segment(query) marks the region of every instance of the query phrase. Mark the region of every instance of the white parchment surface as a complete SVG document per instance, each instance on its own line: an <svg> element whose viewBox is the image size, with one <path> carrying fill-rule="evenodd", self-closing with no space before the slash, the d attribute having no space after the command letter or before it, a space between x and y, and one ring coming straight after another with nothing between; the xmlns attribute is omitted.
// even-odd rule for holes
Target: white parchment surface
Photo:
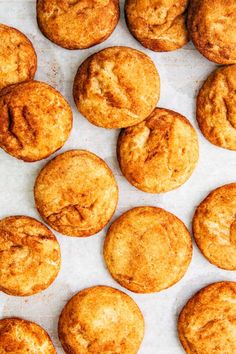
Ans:
<svg viewBox="0 0 236 354"><path fill-rule="evenodd" d="M118 208L113 220L122 213L134 206L147 205L159 206L175 214L186 223L187 227L191 229L191 220L196 206L211 190L220 185L236 181L236 152L225 150L211 145L201 134L195 120L195 100L196 94L203 81L215 66L204 58L196 51L191 43L178 51L166 53L155 53L145 49L131 36L125 24L123 12L123 1L121 1L121 18L118 26L110 38L103 43L90 49L81 51L71 51L63 49L53 44L42 35L37 26L34 0L0 0L0 22L17 28L22 31L32 40L38 55L38 68L36 79L44 81L52 85L66 97L73 108L74 126L70 138L60 152L77 148L88 149L103 158L112 169L118 182L120 192ZM78 67L85 58L101 49L113 45L125 45L144 51L154 60L161 77L161 98L158 105L182 113L190 120L197 130L200 142L200 161L192 177L181 187L174 191L160 195L150 195L133 188L120 173L115 154L118 130L107 130L93 126L77 112L72 96L72 83ZM200 253L195 244L192 262L184 278L170 289L152 295L137 295L123 289L113 280L106 269L102 255L102 247L106 229L95 236L83 239L66 237L56 233L61 246L62 256L62 268L55 282L45 292L29 297L21 298L0 294L0 317L17 316L34 321L43 326L50 334L59 354L63 353L57 335L57 322L60 311L72 295L86 287L101 284L109 285L121 289L131 295L141 309L145 317L146 331L140 354L181 354L185 353L178 341L176 330L176 322L179 311L189 297L202 287L212 282L222 280L236 280L236 273L219 269L208 262ZM40 219L34 205L33 187L36 176L47 160L30 164L16 160L0 149L0 218L11 215L24 214Z"/></svg>

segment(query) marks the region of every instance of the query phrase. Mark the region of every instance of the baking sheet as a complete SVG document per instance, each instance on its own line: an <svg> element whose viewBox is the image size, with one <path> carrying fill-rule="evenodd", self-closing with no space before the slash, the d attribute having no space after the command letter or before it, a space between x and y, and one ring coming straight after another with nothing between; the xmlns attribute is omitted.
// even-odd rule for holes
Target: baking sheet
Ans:
<svg viewBox="0 0 236 354"><path fill-rule="evenodd" d="M188 228L191 228L191 220L195 208L199 203L211 190L220 185L236 181L236 152L225 150L211 145L200 133L195 120L195 99L197 91L208 74L215 68L214 64L206 60L196 51L191 43L180 50L168 53L155 53L145 49L128 33L123 14L123 1L121 1L121 19L115 31L107 41L93 48L81 51L68 51L53 44L42 35L36 24L35 1L29 0L0 0L0 22L20 29L32 40L38 55L38 69L36 78L54 86L67 98L73 108L74 120L74 127L70 138L60 152L76 148L88 149L103 158L113 170L120 189L119 205L113 220L125 211L135 206L144 205L152 205L162 207L175 214L185 222ZM180 189L160 195L149 195L137 190L126 181L119 170L115 153L118 130L107 130L93 126L77 112L71 95L73 79L79 65L85 58L101 49L113 45L125 45L144 51L154 60L161 77L161 98L158 105L182 113L190 120L197 130L200 142L200 161L192 177ZM195 245L192 262L184 278L170 289L152 295L137 295L123 289L111 278L103 262L102 249L106 229L96 235L85 239L69 238L56 233L61 246L62 256L62 267L59 275L53 285L43 292L34 296L22 298L0 294L0 317L17 316L34 321L43 326L50 334L59 354L63 352L57 336L57 321L61 310L70 297L83 288L100 284L112 286L127 292L137 303L144 314L146 326L145 338L139 352L141 354L180 354L184 352L178 341L176 330L176 322L179 311L189 297L202 287L212 282L222 280L236 280L236 272L224 271L212 265L202 256ZM34 205L33 188L35 178L46 161L29 164L16 160L0 150L0 217L18 214L24 214L40 219Z"/></svg>

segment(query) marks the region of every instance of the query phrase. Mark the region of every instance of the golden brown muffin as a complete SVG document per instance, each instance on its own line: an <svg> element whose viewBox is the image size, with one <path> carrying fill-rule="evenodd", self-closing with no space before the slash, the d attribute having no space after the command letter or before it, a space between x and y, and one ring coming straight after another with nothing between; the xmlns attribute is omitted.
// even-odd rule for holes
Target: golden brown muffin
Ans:
<svg viewBox="0 0 236 354"><path fill-rule="evenodd" d="M160 83L158 72L154 64L148 56L141 52L127 47L112 47L103 50L91 56L81 64L75 77L74 88L74 98L78 109L92 124L106 128L120 128L133 125L145 119L152 111L155 107L159 99Z"/></svg>
<svg viewBox="0 0 236 354"><path fill-rule="evenodd" d="M188 28L190 36L195 46L199 51L203 55L208 59L219 64L232 64L236 63L236 4L235 0L191 0L190 2L188 20Z"/></svg>
<svg viewBox="0 0 236 354"><path fill-rule="evenodd" d="M179 338L187 354L231 354L236 353L236 319L236 282L218 282L210 285L202 289L188 301L179 316L178 325Z"/></svg>
<svg viewBox="0 0 236 354"><path fill-rule="evenodd" d="M198 123L201 130L205 137L213 144L231 150L236 150L236 71L236 65L222 67L213 72L208 78L200 90L197 100L197 109L196 111Z"/></svg>
<svg viewBox="0 0 236 354"><path fill-rule="evenodd" d="M196 210L193 220L193 231L195 240L202 253L210 262L219 267L228 270L236 270L236 183L225 185L218 188L211 192L201 203Z"/></svg>
<svg viewBox="0 0 236 354"><path fill-rule="evenodd" d="M154 207L138 207L128 211L118 218L112 225L108 231L104 245L104 255L107 266L113 278L123 286L131 291L138 293L148 293L157 292L170 287L180 280L186 272L192 257L192 247L191 236L182 221L172 214L162 209Z"/></svg>
<svg viewBox="0 0 236 354"><path fill-rule="evenodd" d="M142 122L134 126L122 130L118 139L117 151L117 155L121 170L124 175L131 184L143 191L151 193L157 193L166 192L179 187L190 177L198 161L198 140L196 132L188 120L183 116L171 110L156 108L148 118Z"/></svg>
<svg viewBox="0 0 236 354"><path fill-rule="evenodd" d="M133 300L129 296L122 292L113 288L105 286L96 286L79 292L66 304L61 314L58 327L59 337L65 352L69 354L85 354L89 353L100 354L137 354L144 335L144 320L141 311Z"/></svg>
<svg viewBox="0 0 236 354"><path fill-rule="evenodd" d="M17 318L6 318L0 320L0 354L56 354L56 351L50 338L47 332L40 326L35 323L25 320Z"/></svg>
<svg viewBox="0 0 236 354"><path fill-rule="evenodd" d="M59 232L66 235L83 237L92 235L100 231L108 223L116 209L118 198L118 188L114 177L111 170L102 159L88 151L80 150L72 150L59 155L48 163L41 171L36 181L34 190L36 206L43 219L53 228Z"/></svg>
<svg viewBox="0 0 236 354"><path fill-rule="evenodd" d="M4 149L9 154L19 159L29 162L37 161L47 157L62 147L68 138L72 127L72 112L70 106L60 93L46 83L35 81L30 81L19 84L10 86L0 91L0 147Z"/></svg>
<svg viewBox="0 0 236 354"><path fill-rule="evenodd" d="M145 47L155 51L172 51L183 47L189 40L186 25L186 12L188 4L188 0L153 0L126 0L125 6L126 20L129 29L136 39Z"/></svg>
<svg viewBox="0 0 236 354"><path fill-rule="evenodd" d="M37 68L37 56L32 44L30 40L22 33L16 29L2 24L0 24L0 90L9 85L14 84L33 79Z"/></svg>
<svg viewBox="0 0 236 354"><path fill-rule="evenodd" d="M91 47L104 41L112 34L119 20L120 13L118 0L37 0L37 18L39 27L44 35L53 42L67 49L82 49Z"/></svg>
<svg viewBox="0 0 236 354"><path fill-rule="evenodd" d="M39 292L47 288L55 279L60 269L61 259L59 243L51 231L44 225L38 221L28 216L12 216L0 220L0 290L10 295L21 296L28 296Z"/></svg>

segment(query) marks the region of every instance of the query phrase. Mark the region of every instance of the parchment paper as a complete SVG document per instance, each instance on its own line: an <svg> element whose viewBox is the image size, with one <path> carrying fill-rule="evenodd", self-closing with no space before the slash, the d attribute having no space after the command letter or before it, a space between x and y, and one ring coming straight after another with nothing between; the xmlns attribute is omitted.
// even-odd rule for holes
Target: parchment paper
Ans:
<svg viewBox="0 0 236 354"><path fill-rule="evenodd" d="M118 209L113 219L132 207L142 205L152 205L164 208L177 215L191 230L191 219L195 208L199 203L211 190L220 185L236 181L236 153L213 146L201 134L195 121L195 96L203 81L215 66L200 55L190 43L179 51L167 53L155 53L145 49L130 35L125 23L123 13L123 1L121 1L121 17L118 27L107 41L91 49L80 51L68 51L53 44L43 36L37 27L34 0L0 0L0 22L17 28L25 33L32 40L38 55L38 69L36 78L49 83L59 90L69 101L73 109L74 117L74 127L70 138L60 152L75 148L88 149L103 158L112 169L119 184L120 193ZM160 195L149 195L137 190L129 184L121 174L117 162L115 153L118 130L107 130L93 126L77 112L72 97L72 82L79 65L85 58L101 49L113 45L125 45L144 51L154 60L161 76L161 98L158 106L175 110L188 117L197 130L200 142L200 161L192 177L181 187L174 191ZM64 305L72 295L86 287L101 284L109 285L127 292L139 305L145 317L146 331L140 354L180 354L184 352L178 340L176 329L176 322L179 311L189 297L202 287L212 282L222 280L236 280L235 272L223 271L212 265L202 256L195 245L192 262L184 278L170 289L151 295L137 295L123 289L113 280L106 269L102 255L102 247L106 229L95 236L84 239L66 237L56 233L61 246L62 256L62 267L58 277L51 287L38 295L22 298L0 294L0 317L17 316L34 321L43 326L50 334L59 354L63 353L57 335L57 325L58 317ZM41 219L34 206L33 189L35 177L46 161L29 164L16 160L0 150L0 218L11 215L24 214Z"/></svg>

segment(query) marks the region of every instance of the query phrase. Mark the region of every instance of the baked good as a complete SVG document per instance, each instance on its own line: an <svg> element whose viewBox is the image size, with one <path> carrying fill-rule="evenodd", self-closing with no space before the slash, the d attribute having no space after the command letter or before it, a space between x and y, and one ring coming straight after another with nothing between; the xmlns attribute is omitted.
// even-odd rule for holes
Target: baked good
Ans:
<svg viewBox="0 0 236 354"><path fill-rule="evenodd" d="M208 59L219 64L232 64L236 63L236 4L235 0L191 0L188 13L188 28L190 36L197 50Z"/></svg>
<svg viewBox="0 0 236 354"><path fill-rule="evenodd" d="M220 187L211 192L200 204L196 210L193 219L193 231L195 240L202 253L210 262L219 267L228 270L236 270L236 189L236 183L232 183Z"/></svg>
<svg viewBox="0 0 236 354"><path fill-rule="evenodd" d="M49 225L60 233L71 236L90 236L100 231L110 220L116 208L118 199L118 188L112 172L105 162L93 153L83 150L72 150L59 155L48 163L41 171L36 179L34 191L36 205L40 214Z"/></svg>
<svg viewBox="0 0 236 354"><path fill-rule="evenodd" d="M236 74L236 65L229 66L224 66L214 71L207 79L200 90L197 99L197 107L196 111L198 124L203 134L211 143L220 147L232 150L236 150Z"/></svg>
<svg viewBox="0 0 236 354"><path fill-rule="evenodd" d="M159 76L156 67L150 58L145 54L137 50L126 47L111 47L103 50L91 56L85 60L79 68L74 81L74 98L78 109L92 124L106 128L120 128L130 126L138 123L146 118L152 111L155 107L159 98L160 84Z"/></svg>
<svg viewBox="0 0 236 354"><path fill-rule="evenodd" d="M69 49L82 49L91 47L104 41L112 34L119 20L119 0L72 0L68 1L54 0L37 0L37 19L39 27L42 32L48 39L62 47Z"/></svg>
<svg viewBox="0 0 236 354"><path fill-rule="evenodd" d="M9 85L14 84L33 79L37 68L37 56L33 46L30 40L21 32L14 28L1 24L0 25L0 90Z"/></svg>
<svg viewBox="0 0 236 354"><path fill-rule="evenodd" d="M0 220L0 290L10 295L19 296L27 296L35 294L47 288L55 279L60 269L61 257L59 244L56 238L50 230L44 225L38 221L28 216L12 216Z"/></svg>
<svg viewBox="0 0 236 354"><path fill-rule="evenodd" d="M189 265L192 255L192 248L191 237L185 225L177 217L161 208L151 207L136 207L123 214L112 224L107 233L104 245L104 257L109 271L114 279L119 282L122 286L136 293L148 293L157 292L170 287L179 281L184 275Z"/></svg>
<svg viewBox="0 0 236 354"><path fill-rule="evenodd" d="M64 145L70 133L72 126L72 112L69 105L60 93L46 83L35 81L30 81L19 84L9 86L0 92L0 117L1 121L0 128L0 147L4 149L9 154L19 159L29 162L37 161L46 158Z"/></svg>
<svg viewBox="0 0 236 354"><path fill-rule="evenodd" d="M227 282L225 281L212 284L202 289L187 302L180 314L178 322L178 330L180 340L187 354L193 354L197 353L202 354L231 354L236 353L236 338L235 334L236 326L235 320L236 316L236 282Z"/></svg>
<svg viewBox="0 0 236 354"><path fill-rule="evenodd" d="M46 331L40 326L35 323L23 319L17 318L5 318L0 320L0 354L26 354L30 353L35 354L56 354L56 351L50 338Z"/></svg>
<svg viewBox="0 0 236 354"><path fill-rule="evenodd" d="M105 286L96 286L79 292L66 304L61 314L58 327L59 337L65 353L82 354L93 353L97 353L110 354L108 353L136 354L142 341L144 333L144 322L142 314L135 302L129 296L122 292L113 288Z"/></svg>
<svg viewBox="0 0 236 354"><path fill-rule="evenodd" d="M126 0L125 7L126 21L129 29L136 39L145 47L154 51L172 51L181 48L189 41L187 28L186 25L186 17L188 2L188 0L176 0L178 1L170 0Z"/></svg>
<svg viewBox="0 0 236 354"><path fill-rule="evenodd" d="M146 120L134 126L122 130L118 138L117 151L117 155L121 170L124 175L130 183L144 192L155 193L166 192L179 187L189 179L198 161L198 140L196 132L188 120L180 114L170 110L160 108L156 108Z"/></svg>

